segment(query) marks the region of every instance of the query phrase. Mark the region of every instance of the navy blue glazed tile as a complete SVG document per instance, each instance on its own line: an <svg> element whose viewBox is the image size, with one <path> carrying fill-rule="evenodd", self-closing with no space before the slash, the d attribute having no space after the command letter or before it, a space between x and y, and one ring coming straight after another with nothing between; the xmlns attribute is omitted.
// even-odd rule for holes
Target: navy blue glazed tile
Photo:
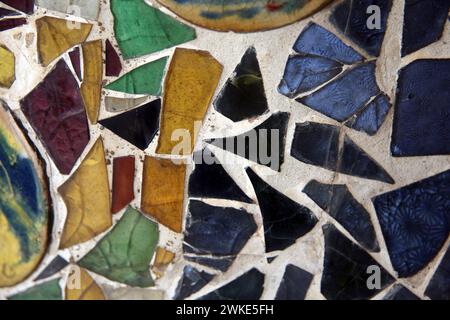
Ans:
<svg viewBox="0 0 450 320"><path fill-rule="evenodd" d="M313 275L306 271L296 266L292 265L288 265L286 268L275 298L275 300L304 300L309 288L313 278Z"/></svg>
<svg viewBox="0 0 450 320"><path fill-rule="evenodd" d="M368 250L377 253L380 249L376 238L376 234L369 214L365 209L351 194L346 185L337 185L323 184L315 180L309 182L303 190L314 202L337 221L364 247Z"/></svg>
<svg viewBox="0 0 450 320"><path fill-rule="evenodd" d="M347 238L331 224L328 224L323 227L323 231L325 238L325 246L324 267L321 282L321 293L329 300L356 300L369 299L391 284L394 280L391 275L374 260L367 252ZM376 266L379 271L379 288L369 288L368 283L369 278L373 273L367 272L369 266Z"/></svg>
<svg viewBox="0 0 450 320"><path fill-rule="evenodd" d="M256 269L251 269L251 270L224 286L214 291L199 299L200 300L258 300L261 296L263 292L264 288L264 284L265 278L264 274Z"/></svg>
<svg viewBox="0 0 450 320"><path fill-rule="evenodd" d="M263 80L258 61L255 48L250 47L244 55L240 63L236 68L232 77L227 82L214 103L215 109L220 113L235 122L259 116L265 113L269 110L265 92Z"/></svg>
<svg viewBox="0 0 450 320"><path fill-rule="evenodd" d="M425 47L437 41L441 38L448 15L450 7L450 1L446 0L405 0L404 19L402 45L402 56L405 56Z"/></svg>
<svg viewBox="0 0 450 320"><path fill-rule="evenodd" d="M330 18L331 22L347 37L371 55L374 56L379 56L386 31L387 23L392 4L392 0L345 0L335 8ZM377 6L380 10L380 28L373 27L369 28L371 25L371 19L374 15L374 11L369 11L369 6Z"/></svg>
<svg viewBox="0 0 450 320"><path fill-rule="evenodd" d="M229 269L233 262L234 262L235 256L227 257L218 257L196 256L184 256L185 260L192 262L218 270L225 272Z"/></svg>
<svg viewBox="0 0 450 320"><path fill-rule="evenodd" d="M394 300L405 301L418 300L422 300L409 290L403 286L399 284L395 284L389 291L383 299L384 300Z"/></svg>
<svg viewBox="0 0 450 320"><path fill-rule="evenodd" d="M364 61L364 57L362 56L352 48L346 45L335 35L326 29L314 23L311 23L307 26L306 26L296 41L293 48L298 53L318 56L341 62L344 64L353 64Z"/></svg>
<svg viewBox="0 0 450 320"><path fill-rule="evenodd" d="M445 242L449 234L450 210L450 170L394 191L376 197L373 201L393 267L400 277L408 277L412 276L424 268L437 254Z"/></svg>
<svg viewBox="0 0 450 320"><path fill-rule="evenodd" d="M14 11L3 8L0 8L0 18L2 18L8 16L12 16L19 15L19 13Z"/></svg>
<svg viewBox="0 0 450 320"><path fill-rule="evenodd" d="M214 276L214 275L208 273L203 271L199 271L191 266L186 266L183 270L183 274L176 291L174 299L179 300L183 300L188 297L197 292L210 282Z"/></svg>
<svg viewBox="0 0 450 320"><path fill-rule="evenodd" d="M396 105L394 109L394 120L391 147L392 154L399 157L412 156L442 155L450 154L450 74L450 59L424 59L415 61L405 67L400 71L397 92Z"/></svg>
<svg viewBox="0 0 450 320"><path fill-rule="evenodd" d="M430 282L425 292L425 295L434 300L450 300L450 248L448 248L444 256Z"/></svg>
<svg viewBox="0 0 450 320"><path fill-rule="evenodd" d="M45 279L52 276L60 271L66 267L69 263L69 262L65 260L65 259L58 255L51 261L48 265L38 276L35 280L37 280L36 281Z"/></svg>
<svg viewBox="0 0 450 320"><path fill-rule="evenodd" d="M318 220L309 209L292 200L277 190L273 188L264 181L253 171L248 167L246 171L250 179L257 196L263 220L265 234L266 252L270 252L284 249L295 243L297 239L303 236L312 230L316 224Z"/></svg>

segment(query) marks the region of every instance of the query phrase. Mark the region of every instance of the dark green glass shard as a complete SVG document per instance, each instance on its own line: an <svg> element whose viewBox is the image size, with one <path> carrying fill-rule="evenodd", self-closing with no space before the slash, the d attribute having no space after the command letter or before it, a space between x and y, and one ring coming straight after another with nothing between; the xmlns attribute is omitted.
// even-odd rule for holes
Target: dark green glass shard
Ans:
<svg viewBox="0 0 450 320"><path fill-rule="evenodd" d="M60 279L54 279L56 280L49 281L33 287L21 293L15 295L8 298L10 300L62 300L62 292L61 288L59 284Z"/></svg>
<svg viewBox="0 0 450 320"><path fill-rule="evenodd" d="M161 93L162 80L164 75L164 72L168 57L165 57L141 66L124 75L117 80L104 87L110 90L133 94L146 94L155 96L159 96Z"/></svg>
<svg viewBox="0 0 450 320"><path fill-rule="evenodd" d="M111 0L111 8L114 18L114 27L115 35L124 58L127 59L134 58L159 51L180 44L190 41L196 38L195 30L158 10L148 5L142 0Z"/></svg>
<svg viewBox="0 0 450 320"><path fill-rule="evenodd" d="M154 282L150 272L150 263L155 251L156 246L159 238L158 225L145 217L138 211L129 207L122 218L110 232L99 242L95 248L86 255L83 259L78 262L80 266L103 276L111 280L137 287L146 287L153 286Z"/></svg>

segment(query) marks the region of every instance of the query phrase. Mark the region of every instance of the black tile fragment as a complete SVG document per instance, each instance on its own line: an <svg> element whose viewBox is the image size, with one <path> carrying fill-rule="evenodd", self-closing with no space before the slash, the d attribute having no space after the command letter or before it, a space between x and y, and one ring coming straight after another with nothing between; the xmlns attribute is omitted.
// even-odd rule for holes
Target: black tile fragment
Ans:
<svg viewBox="0 0 450 320"><path fill-rule="evenodd" d="M209 283L212 279L215 276L206 272L197 270L191 266L186 266L183 270L183 274L177 287L174 299L179 300L183 300L197 292Z"/></svg>
<svg viewBox="0 0 450 320"><path fill-rule="evenodd" d="M420 300L422 300L409 290L403 286L399 284L395 284L389 291L383 299L384 300L400 300L405 301Z"/></svg>
<svg viewBox="0 0 450 320"><path fill-rule="evenodd" d="M304 300L309 288L313 278L313 275L306 271L296 266L292 265L288 265L285 270L284 274L276 295L275 300Z"/></svg>
<svg viewBox="0 0 450 320"><path fill-rule="evenodd" d="M58 255L54 258L42 272L37 276L36 281L45 279L57 273L66 267L69 263L69 262L65 260L65 259Z"/></svg>
<svg viewBox="0 0 450 320"><path fill-rule="evenodd" d="M425 292L425 295L434 300L450 300L450 249L449 247L433 276Z"/></svg>

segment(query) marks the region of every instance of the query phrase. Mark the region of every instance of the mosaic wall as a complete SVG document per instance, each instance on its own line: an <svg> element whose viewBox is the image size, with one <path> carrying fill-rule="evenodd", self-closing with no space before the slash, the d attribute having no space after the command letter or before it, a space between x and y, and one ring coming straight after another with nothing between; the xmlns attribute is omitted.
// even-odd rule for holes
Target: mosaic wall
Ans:
<svg viewBox="0 0 450 320"><path fill-rule="evenodd" d="M0 2L0 272L0 299L88 300L93 299L227 299L290 299L385 299L389 300L450 299L450 0L286 0L155 0L4 0Z"/></svg>

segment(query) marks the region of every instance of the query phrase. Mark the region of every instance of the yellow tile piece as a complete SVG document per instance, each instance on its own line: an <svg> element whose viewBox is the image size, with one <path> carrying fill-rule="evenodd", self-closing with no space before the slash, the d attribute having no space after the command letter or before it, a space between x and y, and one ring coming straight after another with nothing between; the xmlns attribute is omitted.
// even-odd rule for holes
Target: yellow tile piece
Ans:
<svg viewBox="0 0 450 320"><path fill-rule="evenodd" d="M65 300L105 300L105 297L103 291L85 269L79 268L79 273L77 272L68 277L70 278L74 276L79 276L79 279L74 279L78 281L68 281L65 290Z"/></svg>
<svg viewBox="0 0 450 320"><path fill-rule="evenodd" d="M165 86L163 110L161 124L161 132L157 149L157 153L162 154L179 154L186 155L191 154L194 147L198 132L194 132L194 126L196 121L203 121L207 110L210 104L221 76L223 68L221 64L211 56L208 52L181 48L177 48L174 53L165 82ZM178 151L176 147L180 146L180 141L172 141L172 135L178 135L180 129L190 134L190 146Z"/></svg>
<svg viewBox="0 0 450 320"><path fill-rule="evenodd" d="M36 20L37 33L38 37L37 42L38 50L40 61L44 66L47 66L58 57L72 47L85 41L89 34L92 28L91 24L80 23L46 16Z"/></svg>
<svg viewBox="0 0 450 320"><path fill-rule="evenodd" d="M95 144L74 174L58 189L67 207L67 216L65 225L60 244L60 248L67 248L91 239L111 227L112 223L112 218L110 208L110 195L106 163L102 139L100 137Z"/></svg>
<svg viewBox="0 0 450 320"><path fill-rule="evenodd" d="M185 184L186 164L177 164L169 159L161 159L150 157L146 157L144 163L144 167L142 187L142 194L141 207L143 212L153 217L159 222L172 230L176 232L182 232L183 205Z"/></svg>
<svg viewBox="0 0 450 320"><path fill-rule="evenodd" d="M153 264L152 270L158 278L161 278L164 274L167 268L173 261L175 257L175 253L172 252L165 249L161 247L158 247L156 253L155 260Z"/></svg>
<svg viewBox="0 0 450 320"><path fill-rule="evenodd" d="M84 67L83 81L81 85L81 92L89 120L93 124L97 124L101 100L101 96L103 72L103 60L102 41L98 40L82 44Z"/></svg>
<svg viewBox="0 0 450 320"><path fill-rule="evenodd" d="M13 53L8 49L6 47L0 46L0 86L6 88L10 88L15 80L15 58Z"/></svg>

